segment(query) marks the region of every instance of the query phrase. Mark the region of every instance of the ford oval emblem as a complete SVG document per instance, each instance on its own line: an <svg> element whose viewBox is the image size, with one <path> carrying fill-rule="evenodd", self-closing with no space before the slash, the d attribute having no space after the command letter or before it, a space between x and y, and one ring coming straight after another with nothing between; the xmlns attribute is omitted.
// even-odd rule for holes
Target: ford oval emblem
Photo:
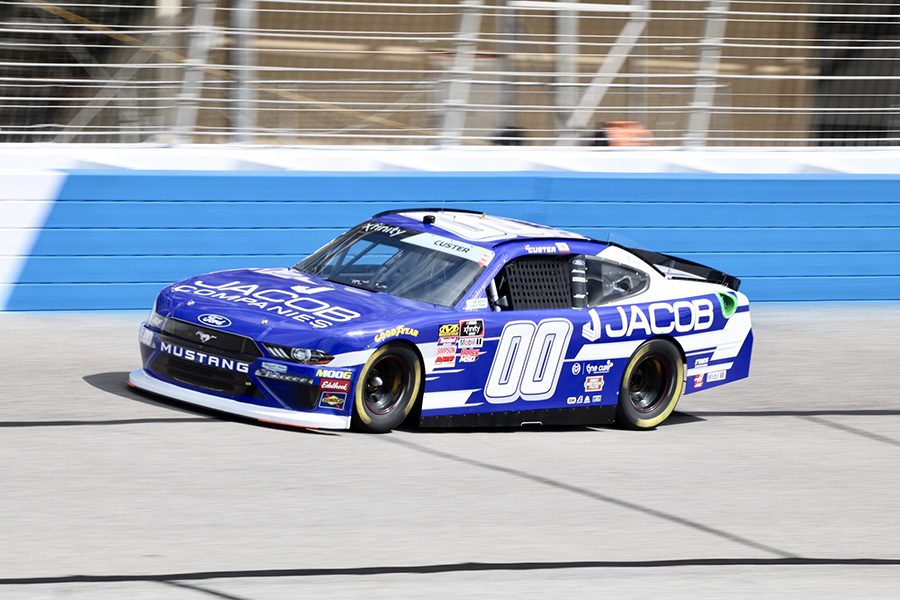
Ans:
<svg viewBox="0 0 900 600"><path fill-rule="evenodd" d="M231 320L223 316L215 314L203 314L198 317L198 321L203 324L219 328L227 328L232 324Z"/></svg>

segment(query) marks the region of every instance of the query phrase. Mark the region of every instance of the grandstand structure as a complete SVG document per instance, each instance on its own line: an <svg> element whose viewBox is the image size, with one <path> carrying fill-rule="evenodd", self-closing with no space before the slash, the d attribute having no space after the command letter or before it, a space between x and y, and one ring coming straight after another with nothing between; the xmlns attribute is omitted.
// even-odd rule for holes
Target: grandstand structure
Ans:
<svg viewBox="0 0 900 600"><path fill-rule="evenodd" d="M499 145L597 147L610 144L610 123L633 122L649 134L637 142L669 147L900 145L900 4L891 0L797 2L773 0L559 0L0 0L0 142L232 143L280 145Z"/></svg>

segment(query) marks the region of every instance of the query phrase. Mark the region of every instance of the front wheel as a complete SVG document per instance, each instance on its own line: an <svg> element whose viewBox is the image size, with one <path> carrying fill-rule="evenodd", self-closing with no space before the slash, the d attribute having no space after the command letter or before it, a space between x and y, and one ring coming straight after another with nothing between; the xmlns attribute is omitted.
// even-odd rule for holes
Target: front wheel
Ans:
<svg viewBox="0 0 900 600"><path fill-rule="evenodd" d="M422 364L415 352L407 346L394 344L381 347L374 352L363 368L355 393L353 423L355 430L380 433L390 431L400 425L410 413L421 389L423 374Z"/></svg>
<svg viewBox="0 0 900 600"><path fill-rule="evenodd" d="M631 358L625 370L619 392L619 398L616 415L617 422L627 427L635 429L650 429L662 423L673 411L682 394L684 386L685 366L678 348L668 340L657 339L651 340L640 346Z"/></svg>

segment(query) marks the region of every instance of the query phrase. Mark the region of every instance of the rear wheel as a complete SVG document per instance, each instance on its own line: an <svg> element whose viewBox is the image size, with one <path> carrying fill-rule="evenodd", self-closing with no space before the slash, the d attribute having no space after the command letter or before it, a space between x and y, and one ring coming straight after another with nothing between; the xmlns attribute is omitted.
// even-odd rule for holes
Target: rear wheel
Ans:
<svg viewBox="0 0 900 600"><path fill-rule="evenodd" d="M685 369L679 350L674 344L666 340L656 339L641 345L631 358L625 370L620 388L616 417L617 422L627 427L638 429L650 429L662 423L673 411L683 392Z"/></svg>
<svg viewBox="0 0 900 600"><path fill-rule="evenodd" d="M388 432L400 425L409 414L415 403L422 385L423 369L417 354L407 346L395 344L381 347L372 354L363 369L355 392L353 424L356 429L369 432Z"/></svg>

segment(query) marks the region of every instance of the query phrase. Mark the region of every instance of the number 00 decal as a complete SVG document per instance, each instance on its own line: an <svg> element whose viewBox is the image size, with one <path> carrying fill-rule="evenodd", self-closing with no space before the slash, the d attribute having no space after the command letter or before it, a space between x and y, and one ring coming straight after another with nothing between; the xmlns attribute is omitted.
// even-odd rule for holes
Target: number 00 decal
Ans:
<svg viewBox="0 0 900 600"><path fill-rule="evenodd" d="M536 324L531 321L515 321L507 323L503 329L493 363L485 387L484 394L489 403L500 404L513 402L520 398L527 401L538 401L550 398L556 389L565 354L573 329L571 322L564 319L545 319Z"/></svg>

